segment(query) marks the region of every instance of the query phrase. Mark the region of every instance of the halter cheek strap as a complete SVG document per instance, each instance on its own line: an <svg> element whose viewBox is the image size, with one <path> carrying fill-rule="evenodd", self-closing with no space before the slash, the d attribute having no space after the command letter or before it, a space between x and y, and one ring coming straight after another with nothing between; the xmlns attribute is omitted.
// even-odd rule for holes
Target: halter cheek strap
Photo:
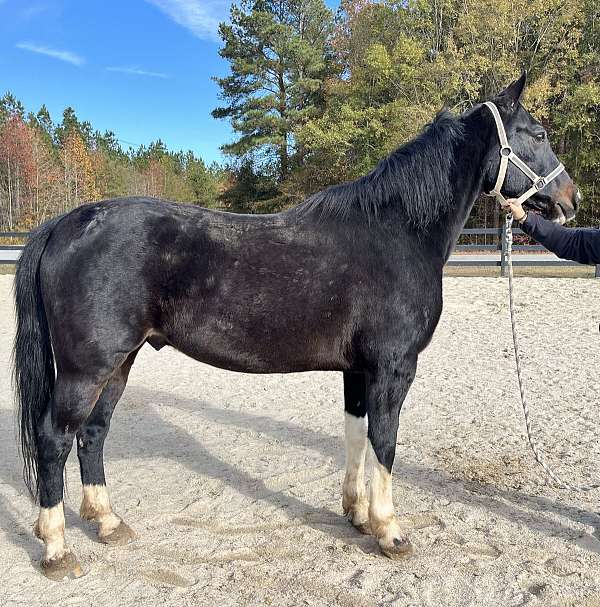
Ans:
<svg viewBox="0 0 600 607"><path fill-rule="evenodd" d="M515 154L509 144L505 129L499 112L495 104L491 102L486 102L483 104L490 109L494 118L500 143L500 164L497 179L494 187L488 195L495 196L500 204L506 204L506 198L502 195L501 191L505 181L509 163L510 161L516 166L532 181L533 185L516 200L519 205L541 190L565 170L565 166L561 163L545 177L539 176L523 161Z"/></svg>

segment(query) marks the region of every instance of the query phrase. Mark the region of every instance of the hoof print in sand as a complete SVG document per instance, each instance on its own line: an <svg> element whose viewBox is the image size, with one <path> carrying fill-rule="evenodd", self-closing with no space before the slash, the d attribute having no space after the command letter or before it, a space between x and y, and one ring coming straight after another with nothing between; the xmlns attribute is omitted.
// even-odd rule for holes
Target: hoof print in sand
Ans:
<svg viewBox="0 0 600 607"><path fill-rule="evenodd" d="M119 546L125 545L136 539L136 534L128 525L121 521L117 528L110 533L104 536L99 536L100 541L105 544Z"/></svg>
<svg viewBox="0 0 600 607"><path fill-rule="evenodd" d="M151 570L143 571L141 574L144 579L154 584L184 588L192 585L194 582L185 578L174 572L163 569L159 569L155 570Z"/></svg>

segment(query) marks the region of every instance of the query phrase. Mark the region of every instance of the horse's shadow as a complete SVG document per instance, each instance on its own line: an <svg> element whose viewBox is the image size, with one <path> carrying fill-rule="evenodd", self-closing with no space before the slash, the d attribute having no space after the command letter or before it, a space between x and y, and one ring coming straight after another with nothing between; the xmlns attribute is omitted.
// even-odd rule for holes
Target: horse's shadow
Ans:
<svg viewBox="0 0 600 607"><path fill-rule="evenodd" d="M309 526L323 531L323 524L319 521L327 521L325 525L334 537L348 537L348 531L352 529L342 515L324 508L314 507L286 492L269 488L263 480L246 473L227 461L216 456L201 444L202 436L197 437L159 415L149 403L162 403L168 400L171 406L183 410L186 403L190 406L195 403L195 408L217 410L201 401L180 401L171 394L132 386L123 397L128 402L136 402L135 409L123 414L134 419L145 418L136 426L135 437L131 440L131 427L118 430L121 425L115 420L113 432L122 432L107 449L106 460L118 459L165 457L186 467L197 475L218 480L232 488L237 492L253 501L258 500L269 503L279 509L285 509L289 517L300 518ZM277 423L273 419L262 417L264 424L271 427ZM139 445L144 444L144 451L140 454ZM227 420L227 411L223 411L224 419ZM357 539L362 536L356 531ZM255 421L260 427L260 419ZM262 426L261 431L267 430Z"/></svg>
<svg viewBox="0 0 600 607"><path fill-rule="evenodd" d="M199 439L157 414L152 406L145 406L149 402L159 402L163 395L172 398L170 394L155 392L133 387L128 389L124 399L143 404L132 411L120 411L115 417L122 416L136 425L133 433L131 424L124 424L122 419L115 419L108 437L105 461L164 457L184 465L200 476L217 479L253 500L263 500L281 509L285 508L287 515L302 519L304 524L335 537L347 539L349 535L355 535L357 543L364 537L353 530L344 517L325 508L317 508L309 505L289 494L268 488L263 481L241 471L226 461L218 458L203 447ZM32 563L39 561L42 551L41 544L32 537L32 523L24 522L22 513L17 513L11 506L9 500L0 495L0 529L4 528L6 537L15 545L27 552ZM14 426L11 411L0 410L0 439L6 450L3 481L19 493L26 493L20 475L20 462L16 453L17 448L14 432L10 431ZM91 540L97 540L93 526L80 519L76 511L68 504L79 495L78 487L67 487L68 491L65 501L66 527L78 527ZM67 466L76 465L74 455L76 450L74 444ZM376 544L371 547L363 546L366 551L377 552ZM196 401L196 407L205 405Z"/></svg>
<svg viewBox="0 0 600 607"><path fill-rule="evenodd" d="M342 468L344 461L343 439L292 423L274 419L269 416L217 408L205 402L131 385L124 395L125 402L136 402L135 411L121 412L110 430L106 460L128 460L143 457L164 457L183 464L196 474L219 480L252 500L259 499L302 519L309 526L338 538L352 541L352 530L340 512L312 506L289 493L268 488L264 482L244 472L205 449L197 438L158 414L148 403L169 401L171 407L196 414L210 422L264 433L284 443L290 443L319 452ZM506 490L484 483L463 483L439 471L407 463L397 458L393 473L399 481L452 501L484 508L495 515L528 527L534 531L549 536L571 536L573 530L547 515L557 515L581 524L600 526L600 520L597 514L541 496L531 496L515 490ZM0 527L4 526L7 539L27 553L32 561L38 560L42 550L32 537L31 529L14 510L8 500L0 496ZM24 491L20 476L20 465L16 453L11 412L4 410L0 412L0 440L5 447L4 482L20 492ZM90 539L96 539L90 524L80 520L76 512L65 506L67 526L79 527ZM355 543L368 552L377 552L376 542L365 542L363 536L355 532ZM142 418L133 434L130 426L119 422L121 415L132 420ZM600 552L600 543L593 539L583 547L592 551ZM532 517L524 508L536 510L539 516ZM5 448L12 443L15 448ZM322 520L329 521L324 527Z"/></svg>
<svg viewBox="0 0 600 607"><path fill-rule="evenodd" d="M498 516L528 527L534 531L550 537L561 536L568 537L573 535L573 530L552 517L556 515L578 523L600 528L600 516L596 513L542 496L530 495L517 490L503 489L483 482L461 481L441 471L404 462L398 456L394 466L394 476L401 482L455 502L481 507ZM205 402L135 386L129 391L129 398L137 402L169 402L169 406L195 413L210 422L264 433L284 443L290 443L320 452L324 457L332 459L341 469L344 465L344 446L341 436L334 436L286 421L275 420L269 416L215 407ZM283 499L292 501L295 506L302 507L294 497L275 492L278 504ZM206 467L199 462L192 465L195 471L201 474L206 473ZM185 432L187 446L198 445L196 439ZM256 479L250 479L242 474L244 480L256 489ZM600 552L600 540L595 547L592 541L588 549ZM271 502L273 497L266 489L265 499ZM535 518L531 516L530 509L538 513ZM240 473L231 469L231 473L240 477ZM224 464L218 460L221 470ZM304 508L311 508L304 504Z"/></svg>

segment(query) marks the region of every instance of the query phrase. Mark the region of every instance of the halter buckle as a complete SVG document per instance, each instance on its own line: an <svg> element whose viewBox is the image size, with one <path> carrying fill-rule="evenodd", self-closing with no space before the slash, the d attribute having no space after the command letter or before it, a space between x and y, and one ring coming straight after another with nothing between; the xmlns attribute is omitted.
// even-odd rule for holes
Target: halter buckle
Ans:
<svg viewBox="0 0 600 607"><path fill-rule="evenodd" d="M540 177L534 184L535 188L539 191L544 188L547 184L546 180L544 177Z"/></svg>
<svg viewBox="0 0 600 607"><path fill-rule="evenodd" d="M508 146L501 147L500 150L500 156L508 158L513 152L511 147L507 145Z"/></svg>

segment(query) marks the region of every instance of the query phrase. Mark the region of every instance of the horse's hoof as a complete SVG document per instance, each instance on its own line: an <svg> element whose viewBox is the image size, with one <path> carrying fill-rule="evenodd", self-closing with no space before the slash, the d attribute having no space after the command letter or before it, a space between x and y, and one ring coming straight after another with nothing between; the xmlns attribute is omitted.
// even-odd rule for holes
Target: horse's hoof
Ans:
<svg viewBox="0 0 600 607"><path fill-rule="evenodd" d="M409 539L405 537L397 537L390 541L380 541L379 544L381 550L384 555L393 560L401 559L409 555L413 552L413 548Z"/></svg>
<svg viewBox="0 0 600 607"><path fill-rule="evenodd" d="M61 581L65 579L75 579L83 576L83 571L76 558L72 552L66 552L60 557L41 561L41 569L43 574L48 578L55 581Z"/></svg>
<svg viewBox="0 0 600 607"><path fill-rule="evenodd" d="M364 522L355 522L353 519L351 522L354 527L361 533L367 535L371 535L372 531L370 525L368 521Z"/></svg>
<svg viewBox="0 0 600 607"><path fill-rule="evenodd" d="M121 521L115 530L106 535L99 535L99 539L102 543L110 545L124 545L136 539L136 534L128 525Z"/></svg>
<svg viewBox="0 0 600 607"><path fill-rule="evenodd" d="M372 533L369 521L368 512L368 503L359 503L347 508L343 508L344 512L348 520L360 533L368 535Z"/></svg>
<svg viewBox="0 0 600 607"><path fill-rule="evenodd" d="M361 533L367 535L371 535L371 529L368 517L362 517L355 511L350 511L347 515L348 521Z"/></svg>

